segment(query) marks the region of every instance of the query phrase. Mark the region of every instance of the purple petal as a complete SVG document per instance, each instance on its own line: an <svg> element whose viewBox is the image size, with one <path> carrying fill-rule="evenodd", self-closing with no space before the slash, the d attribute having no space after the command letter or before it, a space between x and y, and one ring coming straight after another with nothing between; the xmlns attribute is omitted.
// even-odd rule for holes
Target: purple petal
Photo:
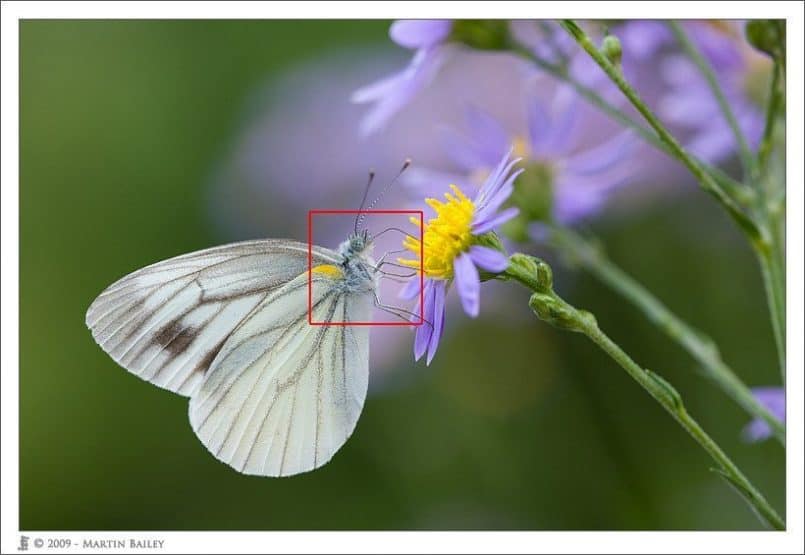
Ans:
<svg viewBox="0 0 805 555"><path fill-rule="evenodd" d="M715 163L725 158L734 150L735 144L734 136L730 129L725 125L714 125L704 128L699 132L693 135L685 144L685 148L698 157L707 162Z"/></svg>
<svg viewBox="0 0 805 555"><path fill-rule="evenodd" d="M703 77L694 63L688 58L681 54L671 55L661 61L658 68L661 78L669 84L683 87L687 84L695 83L701 86L702 90L708 94L712 94Z"/></svg>
<svg viewBox="0 0 805 555"><path fill-rule="evenodd" d="M785 389L781 387L759 387L751 389L753 394L759 402L765 406L773 415L784 422L786 415Z"/></svg>
<svg viewBox="0 0 805 555"><path fill-rule="evenodd" d="M722 122L716 102L709 92L694 84L689 84L687 90L674 94L665 95L660 101L658 107L661 114L669 121L678 125L689 127L698 127L704 125L710 125L714 122Z"/></svg>
<svg viewBox="0 0 805 555"><path fill-rule="evenodd" d="M445 154L457 165L464 171L468 173L472 172L481 167L487 166L492 164L485 157L478 145L459 133L449 128L442 127L439 131Z"/></svg>
<svg viewBox="0 0 805 555"><path fill-rule="evenodd" d="M536 98L529 101L527 118L529 138L532 149L538 153L542 151L545 143L551 134L551 120L547 113L542 106L542 101Z"/></svg>
<svg viewBox="0 0 805 555"><path fill-rule="evenodd" d="M439 280L434 282L433 291L434 302L433 307L433 320L432 318L433 330L429 343L426 364L429 365L435 355L443 332L445 319L445 301L447 282Z"/></svg>
<svg viewBox="0 0 805 555"><path fill-rule="evenodd" d="M405 72L405 70L400 71L378 80L354 91L350 98L351 102L360 104L377 100L390 93L397 87Z"/></svg>
<svg viewBox="0 0 805 555"><path fill-rule="evenodd" d="M405 300L412 300L419 296L420 290L420 280L419 275L406 283L406 285L402 288L398 294L398 298Z"/></svg>
<svg viewBox="0 0 805 555"><path fill-rule="evenodd" d="M508 258L501 252L492 248L478 245L475 245L469 248L469 255L476 266L490 272L497 273L501 272L508 267Z"/></svg>
<svg viewBox="0 0 805 555"><path fill-rule="evenodd" d="M742 436L745 441L752 443L759 442L769 438L772 434L772 431L769 425L764 421L760 419L754 419L743 429Z"/></svg>
<svg viewBox="0 0 805 555"><path fill-rule="evenodd" d="M472 231L474 234L479 235L486 233L492 230L513 218L519 213L519 209L515 207L511 207L504 210L490 218L473 224Z"/></svg>
<svg viewBox="0 0 805 555"><path fill-rule="evenodd" d="M753 388L752 392L758 401L767 408L772 415L780 421L784 422L786 418L785 395L785 390L780 387L764 387L760 388ZM766 439L772 435L772 431L766 422L760 419L754 419L744 429L742 433L745 439L752 442L760 441Z"/></svg>
<svg viewBox="0 0 805 555"><path fill-rule="evenodd" d="M415 361L419 361L427 350L432 332L431 328L428 324L424 323L416 327L414 346L414 351Z"/></svg>
<svg viewBox="0 0 805 555"><path fill-rule="evenodd" d="M692 40L717 71L742 69L745 64L744 57L741 52L739 39L735 41L735 37L743 37L743 22L733 20L728 23L732 23L736 32L734 37L729 31L725 31L714 26L705 21L694 21L683 22Z"/></svg>
<svg viewBox="0 0 805 555"><path fill-rule="evenodd" d="M509 176L507 180L501 184L499 188L490 192L490 194L476 203L476 211L473 219L473 223L482 221L486 219L499 209L512 194L514 190L513 182L524 170L520 169Z"/></svg>
<svg viewBox="0 0 805 555"><path fill-rule="evenodd" d="M616 33L623 45L623 51L640 60L646 60L664 46L672 41L672 36L668 28L663 22L654 20L633 20L619 27Z"/></svg>
<svg viewBox="0 0 805 555"><path fill-rule="evenodd" d="M434 328L428 323L433 321L434 301L433 280L426 280L424 291L424 311L423 318L425 322L417 327L415 335L414 348L414 356L417 361L424 355L428 348Z"/></svg>
<svg viewBox="0 0 805 555"><path fill-rule="evenodd" d="M699 125L698 130L685 145L689 150L706 161L716 162L726 157L736 149L734 134L724 120L719 115L715 115L715 119L711 117L706 118L704 123ZM740 126L749 140L751 145L756 145L761 134L762 120L760 113L750 108L747 112L736 114Z"/></svg>
<svg viewBox="0 0 805 555"><path fill-rule="evenodd" d="M489 200L499 189L505 185L506 181L504 181L505 176L509 173L513 166L521 160L520 158L509 160L512 151L510 149L501 159L496 167L489 175L476 196L474 200L475 207L483 208Z"/></svg>
<svg viewBox="0 0 805 555"><path fill-rule="evenodd" d="M388 78L382 82L376 84L377 89L372 89L372 84L366 89L357 90L353 97L353 101L359 103L375 101L374 105L361 120L359 128L362 136L368 136L378 131L401 109L414 97L419 88L416 81L407 80L404 75L407 69L399 74Z"/></svg>
<svg viewBox="0 0 805 555"><path fill-rule="evenodd" d="M572 38L562 30L557 23L544 20L537 21L531 20L511 20L509 24L510 31L515 40L534 52L539 57L556 64L561 63L564 57L570 55L576 45Z"/></svg>
<svg viewBox="0 0 805 555"><path fill-rule="evenodd" d="M468 176L459 174L426 168L418 167L411 167L399 177L400 182L407 188L417 197L424 197L435 196L445 189L446 184L456 184L461 190L466 190L472 187L471 179Z"/></svg>
<svg viewBox="0 0 805 555"><path fill-rule="evenodd" d="M554 96L552 111L555 115L550 135L550 139L545 146L547 153L555 155L562 152L566 152L572 143L579 115L581 111L579 97L569 86L560 86Z"/></svg>
<svg viewBox="0 0 805 555"><path fill-rule="evenodd" d="M466 313L471 317L476 317L479 312L480 290L480 280L478 272L473 263L471 258L468 254L464 253L454 259L453 267L455 279L459 295Z"/></svg>
<svg viewBox="0 0 805 555"><path fill-rule="evenodd" d="M436 74L446 55L445 47L437 46L431 48L418 50L407 67L402 71L355 91L352 96L352 101L356 103L372 102L376 103L362 120L360 126L360 131L363 136L369 135L379 130L400 110L404 107L423 89L427 86Z"/></svg>
<svg viewBox="0 0 805 555"><path fill-rule="evenodd" d="M588 175L565 172L558 174L554 183L554 194L553 217L556 221L566 224L572 224L583 218L601 211L606 201L613 192L627 183L635 176L635 166L630 159L624 159L624 163L616 164L607 171Z"/></svg>
<svg viewBox="0 0 805 555"><path fill-rule="evenodd" d="M586 217L599 212L605 204L606 198L604 191L588 187L568 185L569 186L556 186L552 212L553 219L563 224L573 224Z"/></svg>
<svg viewBox="0 0 805 555"><path fill-rule="evenodd" d="M466 108L465 115L470 132L473 137L477 142L479 151L487 161L486 165L490 165L498 161L506 152L509 147L509 136L502 124L488 112L474 105L471 105Z"/></svg>
<svg viewBox="0 0 805 555"><path fill-rule="evenodd" d="M584 150L565 159L565 165L572 170L574 174L586 174L597 173L608 169L618 162L622 161L628 152L629 148L633 143L634 137L633 133L629 130L620 133L611 139L604 142L594 147Z"/></svg>
<svg viewBox="0 0 805 555"><path fill-rule="evenodd" d="M407 48L414 49L429 47L444 41L450 34L452 27L452 20L398 20L392 23L389 32L390 38L399 45Z"/></svg>
<svg viewBox="0 0 805 555"><path fill-rule="evenodd" d="M497 185L503 175L505 174L507 166L510 167L513 165L513 161L509 160L513 149L510 149L497 163L497 164L487 177L484 183L480 189L475 199L475 204L477 205L485 200Z"/></svg>

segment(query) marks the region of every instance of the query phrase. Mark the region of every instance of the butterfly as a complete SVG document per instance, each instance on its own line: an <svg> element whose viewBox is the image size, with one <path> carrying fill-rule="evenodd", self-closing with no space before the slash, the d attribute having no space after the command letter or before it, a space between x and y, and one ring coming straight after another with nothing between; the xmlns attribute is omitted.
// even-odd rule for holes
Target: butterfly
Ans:
<svg viewBox="0 0 805 555"><path fill-rule="evenodd" d="M97 297L86 312L86 323L97 343L121 366L146 381L189 398L189 420L200 441L217 458L245 475L288 476L316 469L328 462L354 431L367 394L369 346L368 327L347 324L370 321L380 271L371 257L372 241L368 232L357 228L336 250L313 246L311 268L307 243L274 239L239 242L179 256L139 269L111 285ZM310 321L348 325L310 325Z"/></svg>

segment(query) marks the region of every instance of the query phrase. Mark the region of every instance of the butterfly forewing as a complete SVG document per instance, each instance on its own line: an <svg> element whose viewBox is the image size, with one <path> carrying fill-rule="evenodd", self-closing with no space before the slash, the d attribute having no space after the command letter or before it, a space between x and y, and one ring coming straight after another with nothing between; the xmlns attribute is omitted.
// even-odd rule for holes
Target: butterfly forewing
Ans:
<svg viewBox="0 0 805 555"><path fill-rule="evenodd" d="M86 322L98 344L127 370L159 386L184 395L192 395L210 364L234 329L272 293L296 277L306 273L308 250L307 244L283 240L262 240L230 244L176 257L147 267L129 274L106 289L92 304L86 314ZM339 255L326 249L314 248L314 264L334 264Z"/></svg>

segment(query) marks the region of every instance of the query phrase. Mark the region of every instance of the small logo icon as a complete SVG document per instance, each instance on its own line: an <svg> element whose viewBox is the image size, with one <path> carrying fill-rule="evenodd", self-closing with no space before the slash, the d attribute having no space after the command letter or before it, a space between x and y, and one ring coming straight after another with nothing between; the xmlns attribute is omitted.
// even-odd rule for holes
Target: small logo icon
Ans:
<svg viewBox="0 0 805 555"><path fill-rule="evenodd" d="M30 537L22 535L24 536L20 536L20 541L18 549L18 551L27 551L29 547L28 542L29 544L29 538Z"/></svg>
<svg viewBox="0 0 805 555"><path fill-rule="evenodd" d="M35 538L33 544L34 542L34 547L38 548L42 548L44 545L44 540L41 538Z"/></svg>

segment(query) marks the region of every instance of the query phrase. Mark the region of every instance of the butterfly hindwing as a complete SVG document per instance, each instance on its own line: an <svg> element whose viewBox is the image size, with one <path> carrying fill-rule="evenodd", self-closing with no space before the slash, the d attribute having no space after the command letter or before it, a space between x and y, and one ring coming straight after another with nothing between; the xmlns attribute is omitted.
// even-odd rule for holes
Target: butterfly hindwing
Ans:
<svg viewBox="0 0 805 555"><path fill-rule="evenodd" d="M368 385L368 328L346 325L311 326L308 322L307 275L302 275L268 295L223 345L190 403L189 413L192 426L203 443L218 458L243 473L270 476L286 476L314 469L326 463L351 435L362 409ZM372 295L368 292L357 293L322 286L314 287L311 301L312 317L317 322L345 322L366 321L370 314ZM319 277L324 285L328 279Z"/></svg>

